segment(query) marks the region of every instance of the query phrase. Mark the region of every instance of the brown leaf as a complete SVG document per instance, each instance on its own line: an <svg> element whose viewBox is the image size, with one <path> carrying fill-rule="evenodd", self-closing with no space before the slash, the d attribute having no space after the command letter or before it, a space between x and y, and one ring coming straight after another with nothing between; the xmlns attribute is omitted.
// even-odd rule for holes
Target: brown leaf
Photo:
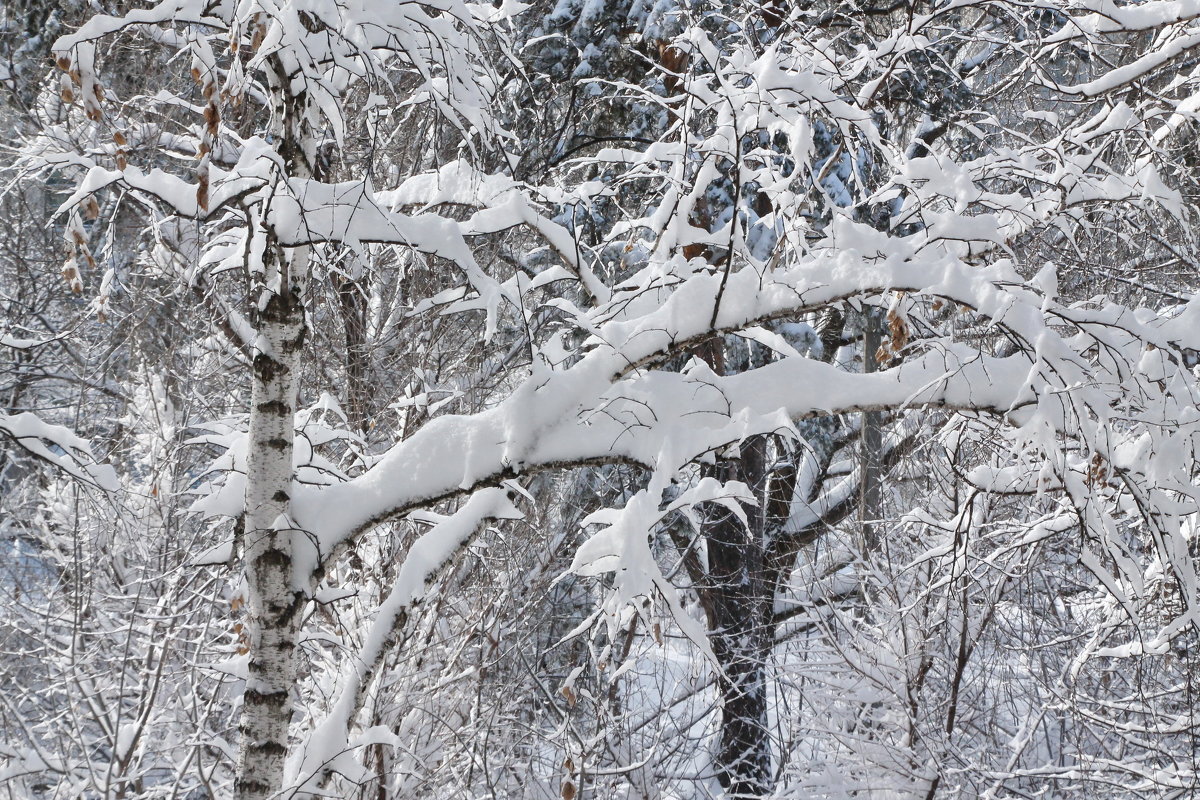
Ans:
<svg viewBox="0 0 1200 800"><path fill-rule="evenodd" d="M658 41L659 64L669 73L682 73L687 67L689 60L689 54L684 50L674 45L668 44L664 41ZM681 86L681 78L675 75L667 75L664 79L664 88L668 97L675 95Z"/></svg>
<svg viewBox="0 0 1200 800"><path fill-rule="evenodd" d="M887 316L888 328L890 333L891 339L890 349L894 352L898 352L904 348L907 344L909 339L910 331L907 321L893 310L889 310Z"/></svg>
<svg viewBox="0 0 1200 800"><path fill-rule="evenodd" d="M788 11L788 3L778 0L767 0L761 7L761 17L764 23L767 27L772 29L780 27L787 17Z"/></svg>
<svg viewBox="0 0 1200 800"><path fill-rule="evenodd" d="M204 112L204 116L206 123L206 131L209 136L216 137L219 133L220 111L214 103L210 102L205 108Z"/></svg>
<svg viewBox="0 0 1200 800"><path fill-rule="evenodd" d="M80 294L82 291L81 277L74 259L69 259L63 267L62 274L70 289L75 294Z"/></svg>
<svg viewBox="0 0 1200 800"><path fill-rule="evenodd" d="M256 52L264 40L267 30L265 15L260 12L256 17L255 25L251 43L251 50Z"/></svg>
<svg viewBox="0 0 1200 800"><path fill-rule="evenodd" d="M209 202L208 183L207 178L202 178L197 187L196 198L197 205L200 210L207 211Z"/></svg>

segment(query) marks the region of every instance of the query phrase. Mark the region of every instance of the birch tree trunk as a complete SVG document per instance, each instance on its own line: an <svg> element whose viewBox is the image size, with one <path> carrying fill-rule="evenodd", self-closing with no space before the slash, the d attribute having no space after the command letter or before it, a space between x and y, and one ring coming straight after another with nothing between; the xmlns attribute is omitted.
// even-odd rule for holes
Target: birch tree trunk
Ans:
<svg viewBox="0 0 1200 800"><path fill-rule="evenodd" d="M293 526L287 517L293 471L293 433L299 357L305 331L302 300L296 287L274 292L268 285L261 288L263 299L259 322L260 349L254 356L244 541L250 657L240 728L241 740L234 796L240 800L255 800L272 796L281 789L292 707L290 693L296 677L295 648L305 592L297 586L293 571ZM270 257L283 274L288 260L276 245Z"/></svg>
<svg viewBox="0 0 1200 800"><path fill-rule="evenodd" d="M294 547L304 532L297 530L289 515L294 467L293 459L296 401L305 329L304 291L307 283L310 247L285 248L267 223L250 236L264 242L262 268L255 273L255 325L258 337L254 354L243 547L246 578L250 660L242 711L235 800L264 800L281 792L293 704L290 693L296 680L296 651L300 620L309 591L310 575L296 575ZM308 128L308 95L293 91L287 70L277 55L267 59L265 71L272 102L273 137L284 168L276 181L283 192L288 178L312 178L314 141Z"/></svg>

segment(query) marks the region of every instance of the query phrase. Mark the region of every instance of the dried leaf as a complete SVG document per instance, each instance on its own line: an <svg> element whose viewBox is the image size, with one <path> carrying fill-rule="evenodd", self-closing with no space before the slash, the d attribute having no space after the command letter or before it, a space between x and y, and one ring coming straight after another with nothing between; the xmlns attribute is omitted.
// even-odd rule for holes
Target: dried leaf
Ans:
<svg viewBox="0 0 1200 800"><path fill-rule="evenodd" d="M82 291L82 285L81 278L76 261L72 258L65 263L62 272L62 274L70 289L75 294L80 294Z"/></svg>
<svg viewBox="0 0 1200 800"><path fill-rule="evenodd" d="M252 37L251 46L251 51L257 51L264 40L267 30L264 17L261 13L256 18L256 23Z"/></svg>

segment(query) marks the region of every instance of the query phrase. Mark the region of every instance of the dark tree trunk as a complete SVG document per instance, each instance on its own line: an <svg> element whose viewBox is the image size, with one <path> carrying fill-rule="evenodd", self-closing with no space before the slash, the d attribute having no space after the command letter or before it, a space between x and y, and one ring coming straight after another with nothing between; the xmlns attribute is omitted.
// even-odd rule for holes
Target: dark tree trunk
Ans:
<svg viewBox="0 0 1200 800"><path fill-rule="evenodd" d="M878 548L877 522L881 511L882 488L881 484L882 466L882 414L878 411L863 412L861 446L860 511L861 535L860 549L862 558L866 558ZM882 318L876 310L864 313L863 327L863 373L875 373L879 367L876 355L882 342Z"/></svg>
<svg viewBox="0 0 1200 800"><path fill-rule="evenodd" d="M764 562L767 521L766 505L762 503L756 508L746 508L748 525L724 507L711 512L702 532L707 544L708 572L702 582L703 601L709 617L710 642L722 671L718 679L721 697L721 731L717 759L718 779L731 798L760 798L768 792L772 783L771 756L767 711L767 665L772 643L771 593ZM757 436L743 445L739 458L726 460L711 470L712 476L724 481L738 480L747 484L761 499L767 476L767 438Z"/></svg>
<svg viewBox="0 0 1200 800"><path fill-rule="evenodd" d="M341 308L346 343L345 356L346 385L344 410L353 429L361 434L365 434L369 424L371 412L370 389L368 381L370 349L367 339L367 319L368 311L365 293L357 281L347 279L336 288Z"/></svg>
<svg viewBox="0 0 1200 800"><path fill-rule="evenodd" d="M710 562L715 573L714 580L723 582L712 590L713 624L709 639L722 671L719 680L721 699L721 732L717 761L719 781L732 798L757 798L763 796L771 785L771 758L767 721L766 664L770 648L769 606L764 602L761 578L755 575L745 551L757 549L748 544L745 530L735 518L730 523L718 523L723 532L713 534L709 541ZM735 531L741 534L742 547L735 541L717 543L717 539Z"/></svg>

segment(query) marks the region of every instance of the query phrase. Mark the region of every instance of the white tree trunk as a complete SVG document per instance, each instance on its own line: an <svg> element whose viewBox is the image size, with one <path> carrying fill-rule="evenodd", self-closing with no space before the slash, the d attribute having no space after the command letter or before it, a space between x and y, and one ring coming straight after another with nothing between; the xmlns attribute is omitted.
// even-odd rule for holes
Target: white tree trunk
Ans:
<svg viewBox="0 0 1200 800"><path fill-rule="evenodd" d="M235 796L239 800L269 798L281 789L293 705L289 695L296 678L295 651L300 618L307 594L294 572L293 536L298 535L288 517L293 468L294 417L300 354L305 331L303 306L299 288L272 290L270 280L262 290L258 330L260 345L254 357L243 550L246 568L248 627L250 635L250 659L240 727L241 738ZM276 248L271 256L281 277L278 286L289 286L287 263L290 259Z"/></svg>
<svg viewBox="0 0 1200 800"><path fill-rule="evenodd" d="M314 576L297 574L294 547L304 532L295 529L289 513L294 467L295 409L305 327L304 294L307 283L311 247L282 248L268 221L251 235L265 241L256 290L255 326L258 337L254 357L243 543L250 639L250 660L240 726L240 740L234 800L264 800L279 794L283 786L289 727L294 706L291 697L297 671L295 654L301 617ZM271 135L283 166L279 188L286 192L286 178L312 178L315 146L310 129L309 96L294 90L287 70L277 55L266 58L263 68L272 106Z"/></svg>

